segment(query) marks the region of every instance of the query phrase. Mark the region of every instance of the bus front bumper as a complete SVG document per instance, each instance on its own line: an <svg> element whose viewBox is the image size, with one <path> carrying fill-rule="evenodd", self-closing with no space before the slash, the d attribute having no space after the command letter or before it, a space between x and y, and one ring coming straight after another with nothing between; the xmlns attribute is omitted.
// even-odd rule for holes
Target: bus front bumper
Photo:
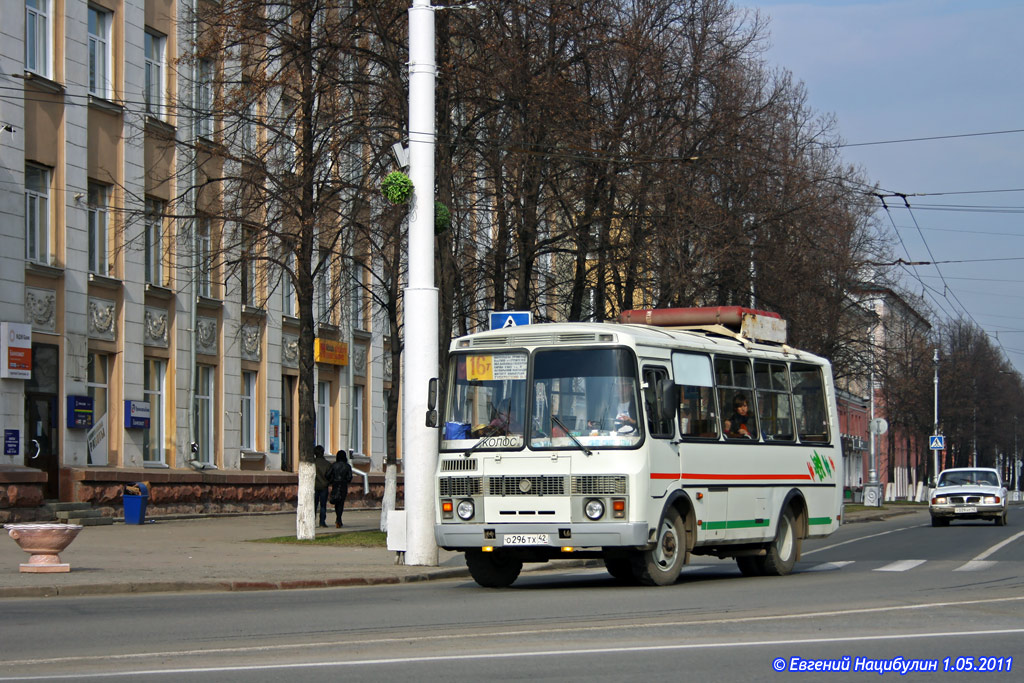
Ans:
<svg viewBox="0 0 1024 683"><path fill-rule="evenodd" d="M598 523L588 524L469 524L463 523L435 524L435 536L439 546L451 550L488 547L545 547L556 548L568 546L579 548L624 547L644 547L648 541L648 527L646 523Z"/></svg>

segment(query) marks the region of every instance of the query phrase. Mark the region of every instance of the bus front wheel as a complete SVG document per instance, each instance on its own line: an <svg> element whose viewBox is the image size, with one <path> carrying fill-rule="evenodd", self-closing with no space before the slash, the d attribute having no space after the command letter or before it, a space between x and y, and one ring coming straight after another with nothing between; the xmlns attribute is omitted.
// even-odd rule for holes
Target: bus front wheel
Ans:
<svg viewBox="0 0 1024 683"><path fill-rule="evenodd" d="M682 518L676 508L669 508L659 525L655 544L653 548L640 552L633 560L633 568L636 579L642 584L662 586L674 584L682 569L686 551L686 533Z"/></svg>
<svg viewBox="0 0 1024 683"><path fill-rule="evenodd" d="M491 588L500 588L509 586L518 578L523 566L522 561L508 557L500 552L484 552L480 550L466 550L465 555L466 563L472 578L481 586Z"/></svg>
<svg viewBox="0 0 1024 683"><path fill-rule="evenodd" d="M771 576L784 576L791 572L795 564L800 548L800 541L792 511L787 508L781 515L779 519L777 533L773 542L768 545L765 556L759 559L763 574Z"/></svg>

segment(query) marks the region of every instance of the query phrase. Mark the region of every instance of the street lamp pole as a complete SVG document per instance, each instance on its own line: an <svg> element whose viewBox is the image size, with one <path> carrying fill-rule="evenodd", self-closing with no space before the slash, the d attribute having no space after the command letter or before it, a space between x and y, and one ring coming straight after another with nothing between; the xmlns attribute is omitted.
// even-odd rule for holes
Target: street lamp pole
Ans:
<svg viewBox="0 0 1024 683"><path fill-rule="evenodd" d="M933 356L934 368L934 410L933 435L938 435L939 407L939 378L938 374L939 366L939 351L935 347ZM933 489L936 484L939 471L939 449L933 450L933 470L932 483Z"/></svg>

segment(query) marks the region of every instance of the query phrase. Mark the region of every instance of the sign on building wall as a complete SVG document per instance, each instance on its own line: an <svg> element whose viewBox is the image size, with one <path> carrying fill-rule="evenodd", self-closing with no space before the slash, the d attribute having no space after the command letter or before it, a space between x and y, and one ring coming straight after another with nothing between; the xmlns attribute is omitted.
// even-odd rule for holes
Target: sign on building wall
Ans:
<svg viewBox="0 0 1024 683"><path fill-rule="evenodd" d="M125 409L124 414L125 421L124 426L127 428L141 428L146 429L150 428L151 409L149 401L124 400L124 405Z"/></svg>
<svg viewBox="0 0 1024 683"><path fill-rule="evenodd" d="M92 397L88 396L81 396L69 395L67 398L67 428L72 429L88 429L94 426L94 401Z"/></svg>
<svg viewBox="0 0 1024 683"><path fill-rule="evenodd" d="M348 345L345 343L327 339L317 338L314 341L314 357L316 362L343 366L348 364Z"/></svg>
<svg viewBox="0 0 1024 683"><path fill-rule="evenodd" d="M271 409L270 414L269 451L273 453L280 452L280 432L281 414L279 410Z"/></svg>
<svg viewBox="0 0 1024 683"><path fill-rule="evenodd" d="M31 325L23 323L3 322L0 326L0 334L2 338L0 345L0 355L2 355L2 364L0 364L0 377L14 379L30 379L32 366L31 353Z"/></svg>
<svg viewBox="0 0 1024 683"><path fill-rule="evenodd" d="M19 430L15 429L4 429L4 454L8 456L16 456L20 454L20 437Z"/></svg>

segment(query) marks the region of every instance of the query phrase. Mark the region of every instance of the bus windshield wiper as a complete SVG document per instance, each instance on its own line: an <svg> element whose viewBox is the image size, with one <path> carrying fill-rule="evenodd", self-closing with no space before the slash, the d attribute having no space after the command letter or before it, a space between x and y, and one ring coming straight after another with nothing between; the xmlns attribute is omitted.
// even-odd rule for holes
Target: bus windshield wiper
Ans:
<svg viewBox="0 0 1024 683"><path fill-rule="evenodd" d="M558 417L553 414L552 413L551 418L566 434L574 443L576 446L588 456L592 456L592 451L580 442L570 431Z"/></svg>

